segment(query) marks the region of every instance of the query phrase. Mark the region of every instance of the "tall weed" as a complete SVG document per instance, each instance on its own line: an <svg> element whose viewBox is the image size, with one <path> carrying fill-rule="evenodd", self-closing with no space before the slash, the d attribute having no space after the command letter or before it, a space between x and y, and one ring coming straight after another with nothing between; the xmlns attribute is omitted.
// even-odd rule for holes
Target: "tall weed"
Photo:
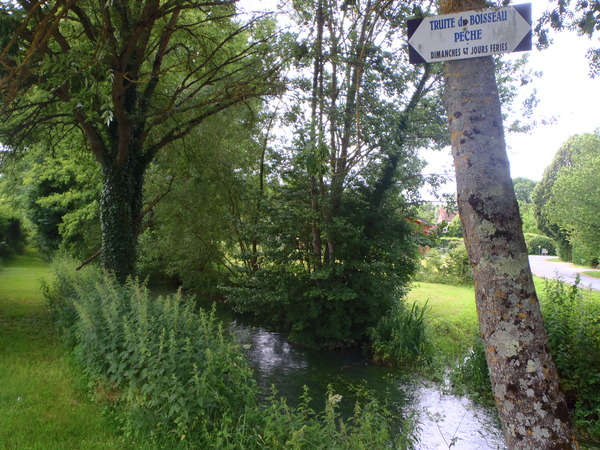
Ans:
<svg viewBox="0 0 600 450"><path fill-rule="evenodd" d="M450 379L456 391L460 393L467 393L473 398L484 404L494 405L495 404L483 342L478 332L473 338L472 346L467 355L450 373Z"/></svg>
<svg viewBox="0 0 600 450"><path fill-rule="evenodd" d="M574 422L581 428L600 437L600 302L589 298L579 286L579 279L572 287L558 280L545 280L542 311L550 348L568 399L575 407Z"/></svg>
<svg viewBox="0 0 600 450"><path fill-rule="evenodd" d="M427 304L420 306L414 302L410 308L402 301L398 301L389 314L381 319L377 325L369 330L369 335L374 355L374 359L384 364L391 365L409 366L423 360L430 355L431 351L426 331L427 327L426 320L426 314L428 310Z"/></svg>
<svg viewBox="0 0 600 450"><path fill-rule="evenodd" d="M180 294L152 300L147 289L133 282L122 286L110 277L101 275L65 276L63 271L53 289L46 288L52 299L51 303L62 321L63 330L73 320L70 336L75 342L75 354L90 379L120 392L120 399L127 408L126 428L130 431L145 429L158 433L183 438L199 433L206 434L212 425L227 417L241 417L246 409L256 407L256 390L250 369L236 345L226 337L212 313L194 310L193 302L184 302ZM58 290L65 294L59 302Z"/></svg>
<svg viewBox="0 0 600 450"><path fill-rule="evenodd" d="M453 242L453 247L448 250L434 248L428 251L424 258L415 278L418 281L459 286L462 285L470 285L473 283L472 272L466 249L462 239L457 243Z"/></svg>
<svg viewBox="0 0 600 450"><path fill-rule="evenodd" d="M289 408L283 399L270 398L266 403L259 402L259 392L248 364L237 345L222 329L213 312L195 311L192 301L185 301L180 294L163 298L153 299L146 288L131 281L123 286L93 268L76 275L68 262L60 261L56 265L57 279L44 289L60 326L74 347L77 358L98 392L113 399L112 407L121 421L124 431L139 442L150 442L149 446L160 448L244 448L252 449L275 448L329 448L354 449L378 447L410 448L409 433L392 429L393 419L384 407L373 401L357 406L353 418L342 420L337 410L338 396L329 391L324 412L316 413L310 409L307 392L299 407Z"/></svg>

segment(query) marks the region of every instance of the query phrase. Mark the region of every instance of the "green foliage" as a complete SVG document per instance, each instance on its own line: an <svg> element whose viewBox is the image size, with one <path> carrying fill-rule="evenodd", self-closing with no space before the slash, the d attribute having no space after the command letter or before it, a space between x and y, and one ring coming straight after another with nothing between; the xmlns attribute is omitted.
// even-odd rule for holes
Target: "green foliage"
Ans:
<svg viewBox="0 0 600 450"><path fill-rule="evenodd" d="M552 162L545 170L542 178L533 191L531 196L538 227L542 233L554 239L559 256L566 261L572 261L572 248L571 235L574 230L573 225L577 226L579 221L583 221L584 229L597 228L595 224L596 220L589 221L589 213L596 219L596 209L588 201L596 202L592 194L596 189L593 184L598 171L594 173L586 172L588 165L588 158L593 166L600 144L600 135L587 133L570 137L557 152ZM571 190L573 183L577 183L578 187L575 195Z"/></svg>
<svg viewBox="0 0 600 450"><path fill-rule="evenodd" d="M275 448L320 448L363 449L375 447L407 448L410 425L406 425L406 430L391 430L391 414L374 400L356 405L353 416L345 421L341 417L336 405L342 397L329 391L323 413L317 413L308 406L310 399L306 392L297 408L288 407L284 399L276 399L275 393L263 404L259 403L259 392L248 365L237 345L222 329L212 313L196 311L192 302L183 300L180 294L165 298L151 299L147 289L132 282L122 285L93 268L87 267L82 274L76 274L66 261L59 261L55 268L56 280L45 287L45 293L63 329L67 331L75 348L75 354L100 394L107 399L116 398L114 409L121 421L125 431L140 442L149 442L153 448L243 448L252 449Z"/></svg>
<svg viewBox="0 0 600 450"><path fill-rule="evenodd" d="M551 196L546 206L547 214L552 217L553 221L567 233L573 249L577 248L577 262L586 265L594 265L600 256L600 222L597 217L600 209L600 202L597 194L600 183L600 130L595 134L585 134L578 137L576 151L572 154L570 164L561 169L552 187Z"/></svg>
<svg viewBox="0 0 600 450"><path fill-rule="evenodd" d="M233 262L232 254L246 251L251 245L248 237L242 234L240 223L255 223L258 185L256 163L260 158L261 149L253 137L256 123L253 118L257 111L250 108L253 103L249 103L243 108L231 108L205 120L187 139L194 151L181 146L174 148L167 154L160 154L147 171L145 193L148 204L162 198L145 218L145 231L141 234L138 266L141 276L164 275L180 280L184 287L208 295L219 294L219 286L225 283L230 272L239 261Z"/></svg>
<svg viewBox="0 0 600 450"><path fill-rule="evenodd" d="M445 240L445 242L450 244L449 249L434 248L428 251L422 261L421 267L416 276L416 280L434 283L457 285L467 285L473 283L472 276L472 271L464 242L461 238L460 240ZM444 245L444 240L441 244Z"/></svg>
<svg viewBox="0 0 600 450"><path fill-rule="evenodd" d="M23 210L23 214L33 226L33 239L37 247L45 257L49 257L58 249L64 250L78 258L86 258L100 248L99 209L99 201L101 186L100 175L92 156L81 151L84 145L80 138L71 140L70 145L56 145L51 152L45 144L32 145L28 151L13 160L6 170L7 174L4 187L7 196Z"/></svg>
<svg viewBox="0 0 600 450"><path fill-rule="evenodd" d="M48 151L58 144L84 137L86 152L100 163L103 188L100 199L102 248L101 261L123 283L134 271L138 236L141 231L143 182L146 169L160 151L178 144L185 146L184 138L206 119L228 108L275 92L279 62L267 43L272 35L273 22L247 16L237 17L233 2L209 2L189 0L173 0L166 6L153 0L141 0L133 2L105 2L99 15L97 2L83 0L76 3L62 2L57 5L4 3L2 20L14 25L10 18L12 14L25 16L20 26L0 26L0 42L9 42L0 52L2 64L15 70L1 71L0 88L4 103L3 113L0 117L0 138L9 153L27 152L41 141ZM52 220L52 232L56 227L58 220Z"/></svg>
<svg viewBox="0 0 600 450"><path fill-rule="evenodd" d="M387 315L382 318L377 325L369 330L369 338L375 360L382 364L398 366L414 366L424 361L431 355L432 349L427 334L427 314L429 310L426 303L422 307L414 302L410 308L402 301L398 301Z"/></svg>
<svg viewBox="0 0 600 450"><path fill-rule="evenodd" d="M522 221L523 233L530 233L541 234L536 221L534 210L535 208L532 202L532 194L538 182L522 177L518 177L513 180L514 189L519 205L520 214Z"/></svg>
<svg viewBox="0 0 600 450"><path fill-rule="evenodd" d="M418 219L422 219L432 224L434 224L436 220L439 207L438 205L432 202L426 202L420 205L419 205L417 209L416 216Z"/></svg>
<svg viewBox="0 0 600 450"><path fill-rule="evenodd" d="M530 203L531 204L520 204L519 209L522 222L522 228L524 233L541 234L536 221L534 210L535 209L534 205Z"/></svg>
<svg viewBox="0 0 600 450"><path fill-rule="evenodd" d="M447 235L450 237L461 238L463 237L463 233L462 224L460 220L460 216L456 215L452 221L448 224L448 231Z"/></svg>
<svg viewBox="0 0 600 450"><path fill-rule="evenodd" d="M0 257L5 257L21 251L24 247L25 241L25 237L20 218L15 216L11 211L9 207L1 203L0 204Z"/></svg>
<svg viewBox="0 0 600 450"><path fill-rule="evenodd" d="M578 285L571 286L563 283L559 280L545 280L544 293L542 300L542 311L550 348L561 379L563 390L566 391L567 398L575 409L574 416L575 424L586 432L600 436L600 302L596 299L588 298Z"/></svg>
<svg viewBox="0 0 600 450"><path fill-rule="evenodd" d="M548 255L556 255L556 248L553 240L545 235L526 233L524 235L529 255L537 255L541 254L541 249L545 249L548 251Z"/></svg>
<svg viewBox="0 0 600 450"><path fill-rule="evenodd" d="M532 202L531 195L537 183L536 181L523 177L518 177L513 179L513 184L517 200L520 206L525 204L529 204Z"/></svg>
<svg viewBox="0 0 600 450"><path fill-rule="evenodd" d="M402 296L404 288L415 269L416 247L410 226L399 211L387 204L374 209L365 193L357 192L347 193L335 220L326 230L327 236L335 236L335 261L323 263L314 257L311 232L312 215L304 205L295 203L298 190L285 190L280 194L289 196L286 209L278 201L266 214L272 221L261 224L260 241L262 245L261 266L256 272L240 276L236 285L227 289L229 300L238 311L253 313L265 320L282 322L286 327L292 340L310 347L342 347L355 345L366 338L367 329L373 326L390 310L396 299Z"/></svg>
<svg viewBox="0 0 600 450"><path fill-rule="evenodd" d="M472 345L463 361L458 364L450 373L450 379L457 392L466 393L483 403L494 405L494 400L487 362L485 355L485 350L482 338L478 334L473 336Z"/></svg>
<svg viewBox="0 0 600 450"><path fill-rule="evenodd" d="M324 448L348 449L397 448L395 449L412 448L412 443L406 430L402 434L392 435L387 426L381 426L393 419L389 412L375 401L362 405L357 404L352 415L346 423L340 420L338 406L342 396L334 394L329 388L323 412L317 414L308 406L311 400L306 389L300 404L297 408L290 408L284 400L275 400L275 392L269 400L269 405L264 412L266 425L252 446L243 448L282 448L301 449Z"/></svg>
<svg viewBox="0 0 600 450"><path fill-rule="evenodd" d="M600 263L600 251L596 242L584 242L580 244L579 242L575 242L573 247L572 258L573 263L578 265L590 267L597 267Z"/></svg>
<svg viewBox="0 0 600 450"><path fill-rule="evenodd" d="M126 428L131 431L139 429L151 430L159 435L181 438L216 433L214 426L226 417L235 418L243 416L247 408L255 408L256 391L248 365L237 347L227 338L211 313L194 310L193 302L184 302L180 294L171 297L152 299L147 289L129 281L124 287L97 271L90 270L82 277L74 276L72 271L65 271L64 264L58 267L56 283L46 288L46 294L64 329L68 330L75 343L75 354L90 379L120 393L120 397L127 410Z"/></svg>

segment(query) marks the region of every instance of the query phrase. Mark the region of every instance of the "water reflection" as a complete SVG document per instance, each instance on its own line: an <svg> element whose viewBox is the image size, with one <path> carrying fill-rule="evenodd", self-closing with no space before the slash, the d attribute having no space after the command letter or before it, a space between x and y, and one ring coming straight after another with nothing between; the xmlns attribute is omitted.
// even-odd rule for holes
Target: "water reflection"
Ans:
<svg viewBox="0 0 600 450"><path fill-rule="evenodd" d="M419 412L421 428L421 441L416 445L416 449L427 450L432 450L454 448L467 450L492 449L506 449L494 412L473 404L468 398L452 396L444 393L440 388L421 386L416 386L414 391L415 405Z"/></svg>
<svg viewBox="0 0 600 450"><path fill-rule="evenodd" d="M241 344L252 366L264 396L270 395L274 386L278 396L286 397L288 405L297 405L306 385L313 400L310 406L316 410L323 410L326 390L330 385L335 392L342 395L341 412L351 416L355 402L366 389L375 394L387 395L388 404L400 421L414 414L418 416L420 433L419 442L415 444L416 449L427 450L455 448L463 450L496 450L505 448L495 411L473 404L468 398L448 395L443 387L423 382L396 370L375 366L356 349L341 351L316 351L299 347L287 342L283 334L260 326L253 326L251 321L235 317L226 309L218 308L218 315Z"/></svg>

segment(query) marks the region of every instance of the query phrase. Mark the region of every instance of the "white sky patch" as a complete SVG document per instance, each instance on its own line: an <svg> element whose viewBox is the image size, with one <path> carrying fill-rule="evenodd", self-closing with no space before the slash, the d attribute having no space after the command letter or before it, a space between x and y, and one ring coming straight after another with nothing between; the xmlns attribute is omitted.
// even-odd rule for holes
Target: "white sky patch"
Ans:
<svg viewBox="0 0 600 450"><path fill-rule="evenodd" d="M597 112L600 101L600 79L590 79L586 52L588 48L600 45L597 38L592 41L586 37L577 36L575 32L566 32L552 34L554 42L548 50L540 51L534 48L530 53L530 69L543 72L542 77L534 80L531 86L537 89L537 97L539 101L532 118L540 124L551 118L557 119L550 125L540 125L530 133L511 133L506 135L512 177L525 177L538 181L541 177L544 170L551 162L556 152L567 138L573 135L593 131L600 126L600 116ZM429 162L424 169L425 173L453 173L453 166L450 149L439 151L424 149L419 154ZM239 4L245 10L263 11L268 10L283 11L277 0L241 0ZM533 17L534 25L545 10L554 7L556 3L550 3L546 0L532 0ZM451 184L445 188L443 192L453 192L455 187ZM528 1L513 1L514 5ZM514 110L518 114L517 103ZM522 91L528 91L529 86Z"/></svg>

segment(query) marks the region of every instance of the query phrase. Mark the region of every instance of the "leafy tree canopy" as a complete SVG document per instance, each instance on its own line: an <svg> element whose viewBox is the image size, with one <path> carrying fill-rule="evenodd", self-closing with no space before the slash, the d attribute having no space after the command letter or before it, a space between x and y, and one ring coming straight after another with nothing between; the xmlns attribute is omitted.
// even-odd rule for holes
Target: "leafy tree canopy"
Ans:
<svg viewBox="0 0 600 450"><path fill-rule="evenodd" d="M553 201L554 195L554 185L561 176L563 172L567 172L581 163L581 155L589 155L598 152L598 142L600 138L598 134L587 133L570 137L557 152L553 160L544 172L543 177L532 192L532 201L534 205L534 212L539 229L547 235L555 239L561 259L572 260L572 250L569 240L569 231L557 221L555 213L548 208Z"/></svg>
<svg viewBox="0 0 600 450"><path fill-rule="evenodd" d="M563 168L560 172L552 188L551 197L547 207L548 214L556 224L566 231L573 246L578 248L578 254L582 255L583 262L596 265L600 257L600 224L598 212L600 211L600 155L600 134L589 134L586 138L578 153L574 154L570 165Z"/></svg>
<svg viewBox="0 0 600 450"><path fill-rule="evenodd" d="M539 39L538 46L543 49L550 44L549 33L549 29L560 30L572 30L581 35L585 35L591 38L600 35L600 0L550 0L551 8L543 14L535 28L535 31ZM590 76L593 78L600 75L600 48L590 48L587 55L590 62Z"/></svg>
<svg viewBox="0 0 600 450"><path fill-rule="evenodd" d="M27 151L10 161L10 167L3 167L3 187L33 226L33 240L44 256L51 257L56 249L68 250L74 257L85 258L100 248L99 206L102 183L100 171L91 154L85 150L85 144L79 135L68 144L64 142L57 145L50 151L42 143L30 146Z"/></svg>
<svg viewBox="0 0 600 450"><path fill-rule="evenodd" d="M527 204L531 203L531 194L537 183L536 181L523 177L518 177L513 179L513 183L515 191L519 204Z"/></svg>
<svg viewBox="0 0 600 450"><path fill-rule="evenodd" d="M100 204L104 266L122 281L134 271L138 235L140 231L142 190L145 172L157 153L181 140L205 119L229 107L273 91L278 64L268 51L269 22L253 20L242 23L236 19L234 1L167 0L116 1L108 0L59 0L52 2L36 1L5 4L0 14L0 39L5 45L0 54L0 91L4 105L0 123L0 141L15 151L26 150L32 144L43 141L50 146L75 134L83 134L88 148L101 164L104 187Z"/></svg>

